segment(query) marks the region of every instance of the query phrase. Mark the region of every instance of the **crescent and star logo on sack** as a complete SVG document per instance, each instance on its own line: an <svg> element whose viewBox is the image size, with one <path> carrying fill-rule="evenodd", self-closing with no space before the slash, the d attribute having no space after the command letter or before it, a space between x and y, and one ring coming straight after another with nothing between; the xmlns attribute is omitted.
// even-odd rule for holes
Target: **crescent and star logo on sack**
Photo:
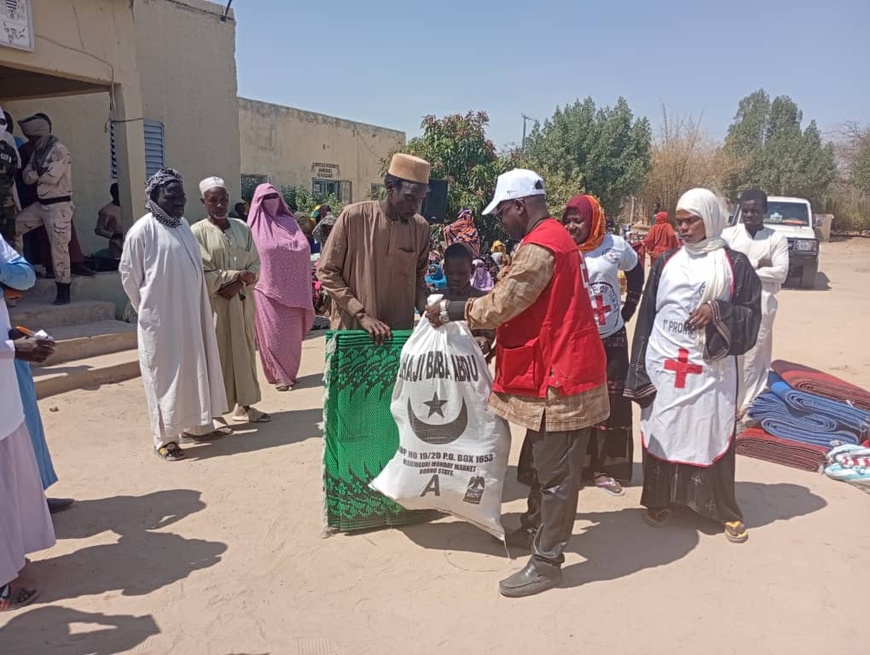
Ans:
<svg viewBox="0 0 870 655"><path fill-rule="evenodd" d="M461 407L455 419L446 423L428 423L418 417L414 412L410 397L407 403L408 418L411 429L417 438L426 443L433 445L443 445L451 443L460 437L466 429L468 421L468 412L465 398L462 397ZM440 399L436 390L433 396L432 400L422 403L429 408L427 419L436 414L444 418L444 406L450 401Z"/></svg>

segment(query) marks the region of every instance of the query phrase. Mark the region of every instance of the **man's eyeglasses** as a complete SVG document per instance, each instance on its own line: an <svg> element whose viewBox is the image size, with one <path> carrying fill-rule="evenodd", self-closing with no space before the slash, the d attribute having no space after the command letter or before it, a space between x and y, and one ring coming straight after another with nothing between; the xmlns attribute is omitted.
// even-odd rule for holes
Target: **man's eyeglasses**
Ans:
<svg viewBox="0 0 870 655"><path fill-rule="evenodd" d="M505 201L501 206L497 207L494 213L495 217L500 221L503 220L504 215L507 211L511 205L511 203L517 202L517 200L510 201Z"/></svg>

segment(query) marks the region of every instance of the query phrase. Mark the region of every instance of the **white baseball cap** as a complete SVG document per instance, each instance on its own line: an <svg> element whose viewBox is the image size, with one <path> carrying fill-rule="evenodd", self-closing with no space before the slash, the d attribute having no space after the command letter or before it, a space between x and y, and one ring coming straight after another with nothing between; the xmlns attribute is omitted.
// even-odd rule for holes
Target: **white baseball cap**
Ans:
<svg viewBox="0 0 870 655"><path fill-rule="evenodd" d="M533 171L525 169L514 169L498 176L495 194L490 204L484 209L483 214L493 214L500 203L509 200L533 196L541 196L546 195L543 178Z"/></svg>

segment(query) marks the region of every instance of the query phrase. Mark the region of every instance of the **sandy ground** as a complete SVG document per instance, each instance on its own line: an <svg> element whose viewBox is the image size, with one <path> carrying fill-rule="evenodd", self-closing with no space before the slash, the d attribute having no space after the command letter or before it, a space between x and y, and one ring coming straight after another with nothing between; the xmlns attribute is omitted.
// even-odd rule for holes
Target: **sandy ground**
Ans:
<svg viewBox="0 0 870 655"><path fill-rule="evenodd" d="M816 475L743 458L738 461L738 493L752 537L745 546L730 545L714 526L687 514L662 531L643 524L637 485L621 500L584 489L561 588L534 598L509 600L499 597L496 583L523 563L509 560L496 540L452 518L409 528L322 539L319 479L323 336L306 341L300 388L286 395L266 390L262 408L275 414L275 422L258 430L245 429L216 444L191 448L188 462L166 464L153 456L140 380L53 397L41 404L60 481L50 494L78 498L75 508L56 517L58 546L35 556L22 581L43 591L39 604L0 619L0 654L174 653L208 655L410 653L819 653L835 644L839 653L867 653L867 600L862 582L870 561L870 498L855 488ZM818 291L783 291L776 328L776 356L832 371L870 388L870 239L824 244ZM513 528L524 505L525 488L516 484L512 465L505 494L506 525ZM515 464L522 436L515 430L512 460Z"/></svg>

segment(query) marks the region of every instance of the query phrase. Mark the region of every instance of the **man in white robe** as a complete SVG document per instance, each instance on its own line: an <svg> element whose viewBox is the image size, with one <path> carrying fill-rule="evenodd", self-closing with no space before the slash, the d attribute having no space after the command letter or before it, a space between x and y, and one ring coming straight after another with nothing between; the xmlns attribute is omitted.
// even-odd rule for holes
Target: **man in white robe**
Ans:
<svg viewBox="0 0 870 655"><path fill-rule="evenodd" d="M137 221L127 234L119 269L124 289L138 317L138 336L141 371L149 409L154 446L159 456L169 461L183 459L185 455L179 444L182 438L196 442L221 437L229 431L225 428L215 430L212 419L227 412L226 397L210 304L198 244L183 214L186 202L181 175L172 169L163 169L149 179L146 191L148 213Z"/></svg>
<svg viewBox="0 0 870 655"><path fill-rule="evenodd" d="M755 346L744 355L738 358L739 377L738 402L738 416L742 417L757 396L766 389L768 373L772 360L773 342L773 326L778 306L776 296L787 277L789 266L788 242L784 235L763 225L768 209L767 195L759 189L749 189L742 194L740 200L740 212L743 224L725 229L722 235L730 248L746 255L762 283L762 294L761 298L762 320Z"/></svg>

